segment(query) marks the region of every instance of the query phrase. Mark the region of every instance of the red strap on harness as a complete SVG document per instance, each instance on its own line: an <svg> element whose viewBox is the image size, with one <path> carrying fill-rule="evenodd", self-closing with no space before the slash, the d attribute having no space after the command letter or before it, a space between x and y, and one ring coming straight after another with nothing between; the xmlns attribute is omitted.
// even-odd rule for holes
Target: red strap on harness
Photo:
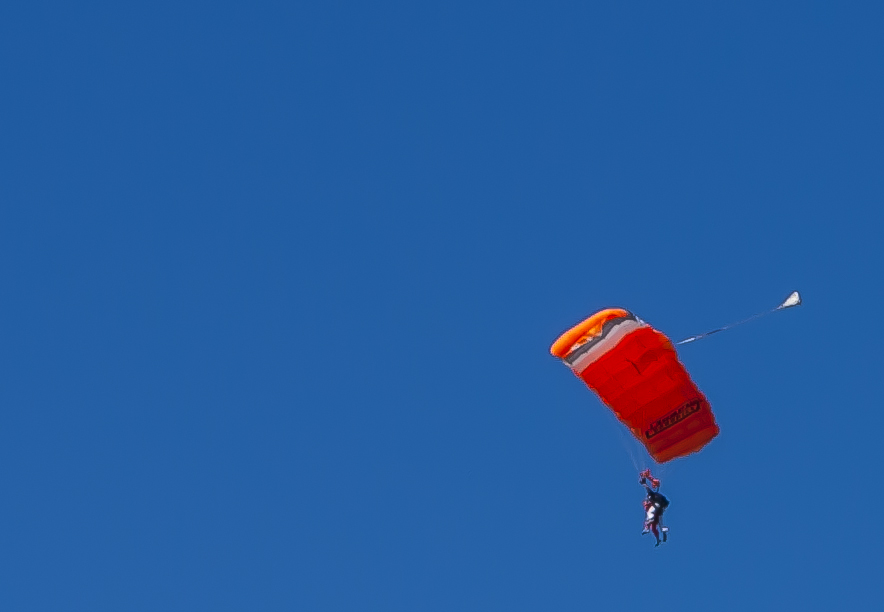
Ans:
<svg viewBox="0 0 884 612"><path fill-rule="evenodd" d="M649 480L651 484L652 488L657 489L660 487L660 480L655 478L651 474L650 469L646 469L640 473L640 477Z"/></svg>

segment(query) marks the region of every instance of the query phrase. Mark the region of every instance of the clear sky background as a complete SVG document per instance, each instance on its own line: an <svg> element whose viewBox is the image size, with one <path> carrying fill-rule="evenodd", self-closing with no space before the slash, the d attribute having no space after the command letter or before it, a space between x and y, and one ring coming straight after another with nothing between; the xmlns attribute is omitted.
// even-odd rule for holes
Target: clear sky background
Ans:
<svg viewBox="0 0 884 612"><path fill-rule="evenodd" d="M877 2L228 2L72 3L5 2L0 10L0 604L3 610L569 611L588 610L880 610L882 539L882 233L884 226L884 4ZM773 307L798 288L806 305L682 348L681 358L712 404L722 433L704 452L665 466L671 541L657 550L641 529L643 495L620 428L598 399L547 351L560 333L599 308L621 305L677 340Z"/></svg>

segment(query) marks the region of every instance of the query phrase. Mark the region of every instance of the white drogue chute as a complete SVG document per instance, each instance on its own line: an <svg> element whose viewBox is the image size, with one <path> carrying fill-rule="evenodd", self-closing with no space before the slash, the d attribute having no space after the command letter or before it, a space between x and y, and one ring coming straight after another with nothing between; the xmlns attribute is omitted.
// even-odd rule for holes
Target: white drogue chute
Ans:
<svg viewBox="0 0 884 612"><path fill-rule="evenodd" d="M794 291L787 297L785 301L775 308L759 313L735 323L718 328L699 335L691 336L680 341L674 344L680 345L692 342L706 337L712 334L727 330L764 316L776 311L800 305L802 303L800 295L798 291Z"/></svg>
<svg viewBox="0 0 884 612"><path fill-rule="evenodd" d="M788 308L800 305L802 304L800 295L798 291L793 291L781 305L777 307L777 310L782 309Z"/></svg>

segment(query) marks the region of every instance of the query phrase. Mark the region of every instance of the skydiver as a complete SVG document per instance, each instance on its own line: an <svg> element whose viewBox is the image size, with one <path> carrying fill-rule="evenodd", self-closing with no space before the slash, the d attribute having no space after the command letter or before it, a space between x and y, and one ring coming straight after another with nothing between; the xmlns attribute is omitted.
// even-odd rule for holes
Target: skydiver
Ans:
<svg viewBox="0 0 884 612"><path fill-rule="evenodd" d="M651 476L650 470L646 470L640 473L639 483L646 488L647 495L643 502L643 504L646 514L642 535L652 532L656 539L655 547L660 545L661 541L666 543L669 529L662 525L661 521L663 513L669 507L669 500L663 495L659 493L660 481ZM660 536L662 530L662 541Z"/></svg>

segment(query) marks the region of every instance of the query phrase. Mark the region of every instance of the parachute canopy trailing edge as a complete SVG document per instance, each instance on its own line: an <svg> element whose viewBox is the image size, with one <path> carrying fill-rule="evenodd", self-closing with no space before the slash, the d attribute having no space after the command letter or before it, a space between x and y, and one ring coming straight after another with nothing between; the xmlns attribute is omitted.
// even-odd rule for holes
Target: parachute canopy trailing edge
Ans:
<svg viewBox="0 0 884 612"><path fill-rule="evenodd" d="M616 308L603 310L591 316L560 336L550 349L552 354L563 361L610 408L617 417L647 449L653 459L661 463L699 451L719 433L709 402L693 382L668 338L628 311ZM792 295L782 307L791 307Z"/></svg>

